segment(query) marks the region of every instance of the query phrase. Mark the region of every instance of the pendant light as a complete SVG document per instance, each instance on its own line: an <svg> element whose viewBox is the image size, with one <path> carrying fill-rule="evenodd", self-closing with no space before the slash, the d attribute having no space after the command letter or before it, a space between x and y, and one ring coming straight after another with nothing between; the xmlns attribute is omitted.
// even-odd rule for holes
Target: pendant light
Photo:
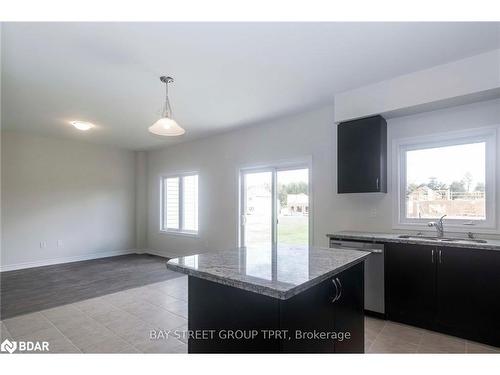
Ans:
<svg viewBox="0 0 500 375"><path fill-rule="evenodd" d="M173 78L164 76L160 77L161 82L165 83L166 89L166 98L164 108L162 113L162 117L151 126L148 129L151 133L162 136L179 136L185 133L185 130L177 124L177 123L172 117L172 111L168 95L168 85L173 82Z"/></svg>

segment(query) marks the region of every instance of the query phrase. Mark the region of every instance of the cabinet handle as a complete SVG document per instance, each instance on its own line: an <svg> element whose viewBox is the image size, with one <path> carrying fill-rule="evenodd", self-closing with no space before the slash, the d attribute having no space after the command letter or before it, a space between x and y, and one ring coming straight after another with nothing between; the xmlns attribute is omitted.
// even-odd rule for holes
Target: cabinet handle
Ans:
<svg viewBox="0 0 500 375"><path fill-rule="evenodd" d="M439 250L439 262L441 265L442 261L442 252L443 251Z"/></svg>
<svg viewBox="0 0 500 375"><path fill-rule="evenodd" d="M340 280L338 279L340 278L336 278L336 279L338 283L340 288L339 293L337 300L341 300L340 299L342 295L342 292L343 288Z"/></svg>
<svg viewBox="0 0 500 375"><path fill-rule="evenodd" d="M332 281L335 286L336 291L335 296L332 300L331 302L334 303L337 299L339 292L338 286L335 280L336 279L332 279Z"/></svg>
<svg viewBox="0 0 500 375"><path fill-rule="evenodd" d="M435 252L433 248L431 251L431 262L434 263L434 252Z"/></svg>
<svg viewBox="0 0 500 375"><path fill-rule="evenodd" d="M376 181L376 189L379 190L379 179L377 176Z"/></svg>

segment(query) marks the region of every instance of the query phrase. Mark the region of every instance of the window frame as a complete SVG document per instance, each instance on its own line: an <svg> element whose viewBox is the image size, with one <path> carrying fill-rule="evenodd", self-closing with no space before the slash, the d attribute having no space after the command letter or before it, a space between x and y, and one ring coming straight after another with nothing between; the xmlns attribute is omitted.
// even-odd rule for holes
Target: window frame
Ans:
<svg viewBox="0 0 500 375"><path fill-rule="evenodd" d="M160 176L160 198L159 221L159 232L165 234L169 234L192 237L198 237L199 231L199 171L190 171L186 172L180 172L168 174L164 174ZM184 204L184 193L183 189L184 177L188 177L190 176L197 176L197 184L198 182L197 191L197 209L196 213L198 221L198 230L187 230L183 228ZM165 215L165 207L164 203L166 198L165 195L165 181L170 178L179 178L179 213L178 211L179 229L166 228Z"/></svg>
<svg viewBox="0 0 500 375"><path fill-rule="evenodd" d="M428 222L434 220L429 218L406 218L406 152L416 150L485 142L485 220L445 219L445 226L459 232L487 232L496 231L497 227L496 216L496 172L497 142L496 137L497 127L490 127L470 130L442 133L426 136L420 136L394 140L392 149L393 155L393 191L395 192L393 200L393 229L399 229L422 230L427 227Z"/></svg>

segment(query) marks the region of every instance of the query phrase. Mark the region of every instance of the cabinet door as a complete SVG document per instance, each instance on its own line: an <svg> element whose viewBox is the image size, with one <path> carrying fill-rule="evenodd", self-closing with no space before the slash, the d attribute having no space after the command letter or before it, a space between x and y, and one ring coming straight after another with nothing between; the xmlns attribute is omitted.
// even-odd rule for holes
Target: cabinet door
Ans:
<svg viewBox="0 0 500 375"><path fill-rule="evenodd" d="M334 278L339 286L339 297L334 304L335 326L335 332L340 333L349 332L351 338L342 340L335 341L335 353L364 353L364 262L356 265L336 276Z"/></svg>
<svg viewBox="0 0 500 375"><path fill-rule="evenodd" d="M337 165L338 171L338 193L386 192L386 152L386 121L380 116L376 116L363 119L345 122L338 125L338 161Z"/></svg>
<svg viewBox="0 0 500 375"><path fill-rule="evenodd" d="M435 313L435 292L436 248L429 246L406 244L387 244L386 249L386 308L389 319L405 323L428 328L432 326Z"/></svg>
<svg viewBox="0 0 500 375"><path fill-rule="evenodd" d="M281 352L290 353L334 353L335 342L331 339L313 338L303 339L299 334L309 332L334 332L334 305L331 301L335 295L335 289L331 278L330 278L311 288L289 299L280 301L280 329L288 331L289 338L281 341Z"/></svg>
<svg viewBox="0 0 500 375"><path fill-rule="evenodd" d="M439 330L452 334L495 345L500 347L500 252L488 250L443 247L438 250L437 291L437 314L436 323Z"/></svg>

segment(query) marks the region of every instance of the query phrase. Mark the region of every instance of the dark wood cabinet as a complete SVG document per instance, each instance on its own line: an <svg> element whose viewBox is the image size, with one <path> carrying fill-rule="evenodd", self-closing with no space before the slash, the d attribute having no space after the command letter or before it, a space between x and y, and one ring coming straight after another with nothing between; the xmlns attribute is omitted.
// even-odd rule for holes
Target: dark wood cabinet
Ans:
<svg viewBox="0 0 500 375"><path fill-rule="evenodd" d="M316 287L282 302L281 307L281 325L291 332L295 331L310 332L332 332L343 335L348 333L349 337L335 340L299 339L283 340L283 352L302 352L317 353L324 352L347 353L364 353L364 261L333 277L324 281Z"/></svg>
<svg viewBox="0 0 500 375"><path fill-rule="evenodd" d="M436 303L437 307L436 322L437 329L444 332L495 345L500 347L500 252L485 250L448 247L437 248L438 255L437 286L437 296Z"/></svg>
<svg viewBox="0 0 500 375"><path fill-rule="evenodd" d="M468 331L472 320L476 319L476 308L473 304L475 297L471 278L473 273L477 272L476 266L474 260L481 252L471 251L470 249L438 248L438 254L439 272L437 272L436 291L437 289L436 310L436 324L441 330L448 331L454 328L460 330L464 334Z"/></svg>
<svg viewBox="0 0 500 375"><path fill-rule="evenodd" d="M212 332L208 337L190 337L188 341L188 353L364 353L364 311L363 307L364 293L363 273L364 267L362 262L286 300L282 300L190 276L188 285L189 291L189 313L188 326L190 332ZM259 332L256 336L250 339L227 338L228 332ZM339 341L332 338L331 334L350 333L350 338ZM287 337L267 336L265 332L287 332ZM316 335L321 333L330 334L322 337Z"/></svg>
<svg viewBox="0 0 500 375"><path fill-rule="evenodd" d="M281 301L280 306L280 323L281 327L290 327L293 329L289 333L290 340L283 340L281 351L287 353L331 353L335 352L335 344L332 340L316 339L304 339L294 333L297 330L305 332L322 331L334 331L335 327L334 322L334 307L332 301L335 295L335 289L331 279L327 279L318 285L287 300Z"/></svg>
<svg viewBox="0 0 500 375"><path fill-rule="evenodd" d="M194 334L188 338L188 353L280 353L280 341L277 337L271 338L259 334L251 340L247 339L231 338L228 332L248 332L266 330L274 328L279 318L280 313L278 300L267 296L235 288L195 277L188 276L188 330Z"/></svg>
<svg viewBox="0 0 500 375"><path fill-rule="evenodd" d="M387 125L385 119L379 115L372 117L340 123L337 129L337 145L338 159L337 163L338 193L348 193L387 192Z"/></svg>
<svg viewBox="0 0 500 375"><path fill-rule="evenodd" d="M388 244L386 255L386 307L389 319L430 329L500 347L500 273L500 252L491 250L402 244Z"/></svg>
<svg viewBox="0 0 500 375"><path fill-rule="evenodd" d="M335 277L340 289L338 298L334 305L334 312L335 316L334 323L335 332L349 332L351 338L342 340L335 341L335 353L364 353L364 262L357 265Z"/></svg>
<svg viewBox="0 0 500 375"><path fill-rule="evenodd" d="M386 249L386 285L387 311L390 319L426 328L430 328L435 312L435 279L436 251L434 247L410 244L406 245L396 244L387 244Z"/></svg>

